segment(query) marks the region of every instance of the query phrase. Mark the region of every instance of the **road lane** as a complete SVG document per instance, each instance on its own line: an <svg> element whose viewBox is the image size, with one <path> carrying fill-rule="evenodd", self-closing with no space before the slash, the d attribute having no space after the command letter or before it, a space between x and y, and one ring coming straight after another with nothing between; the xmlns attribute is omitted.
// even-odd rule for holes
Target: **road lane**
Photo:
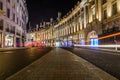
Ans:
<svg viewBox="0 0 120 80"><path fill-rule="evenodd" d="M22 49L18 50L17 48L17 50L2 52L0 52L0 80L5 80L5 78L6 78L20 70L31 63L36 60L42 56L46 53L50 51L52 48L32 48L28 49Z"/></svg>

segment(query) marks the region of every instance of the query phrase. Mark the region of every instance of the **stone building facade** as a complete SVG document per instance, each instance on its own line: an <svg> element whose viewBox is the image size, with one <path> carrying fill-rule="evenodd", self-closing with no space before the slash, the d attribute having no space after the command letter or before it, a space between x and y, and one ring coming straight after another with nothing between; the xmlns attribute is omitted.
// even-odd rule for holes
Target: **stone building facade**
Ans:
<svg viewBox="0 0 120 80"><path fill-rule="evenodd" d="M71 46L74 44L78 44L83 45L87 44L90 45L107 44L115 44L115 41L119 41L120 39L120 5L120 0L82 0L82 1L77 3L74 8L67 13L63 18L54 25L52 26L55 26L51 28L53 28L53 34L51 38L52 39L47 38L46 37L45 42L46 40L50 42L54 42L54 45L59 46ZM49 32L50 29L49 29L45 31L43 31L46 35L48 37L51 35L46 33ZM41 40L44 40L42 37Z"/></svg>
<svg viewBox="0 0 120 80"><path fill-rule="evenodd" d="M25 38L26 36L25 37L26 31L26 25L28 21L28 13L27 9L26 2L25 0L0 0L0 11L1 9L2 13L0 13L0 47L16 47L23 46L24 42L25 42Z"/></svg>

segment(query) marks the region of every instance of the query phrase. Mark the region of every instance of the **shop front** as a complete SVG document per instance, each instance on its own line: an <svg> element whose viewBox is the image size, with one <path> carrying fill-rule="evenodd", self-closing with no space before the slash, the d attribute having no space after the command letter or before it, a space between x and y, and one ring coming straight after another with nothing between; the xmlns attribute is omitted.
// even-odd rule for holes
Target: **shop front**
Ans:
<svg viewBox="0 0 120 80"><path fill-rule="evenodd" d="M73 46L73 36L69 36L68 39L68 45L66 46L70 47Z"/></svg>
<svg viewBox="0 0 120 80"><path fill-rule="evenodd" d="M7 34L5 37L5 47L13 47L14 43L14 36L10 34Z"/></svg>
<svg viewBox="0 0 120 80"><path fill-rule="evenodd" d="M85 45L85 38L83 33L82 33L80 34L79 35L79 44L81 45Z"/></svg>
<svg viewBox="0 0 120 80"><path fill-rule="evenodd" d="M87 39L88 43L88 44L93 45L98 45L98 33L97 35L96 31L92 30L94 31L89 32Z"/></svg>

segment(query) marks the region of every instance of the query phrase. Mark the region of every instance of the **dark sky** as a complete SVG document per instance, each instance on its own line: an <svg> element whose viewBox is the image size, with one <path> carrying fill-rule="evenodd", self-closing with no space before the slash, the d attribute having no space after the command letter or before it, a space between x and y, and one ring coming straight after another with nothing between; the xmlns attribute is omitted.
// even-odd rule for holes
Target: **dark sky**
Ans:
<svg viewBox="0 0 120 80"><path fill-rule="evenodd" d="M26 0L27 2L28 9L29 15L29 21L30 21L32 26L36 24L38 24L42 21L49 21L50 18L52 18L56 19L58 11L59 12L63 13L62 14L62 16L66 15L66 13L70 11L79 0Z"/></svg>

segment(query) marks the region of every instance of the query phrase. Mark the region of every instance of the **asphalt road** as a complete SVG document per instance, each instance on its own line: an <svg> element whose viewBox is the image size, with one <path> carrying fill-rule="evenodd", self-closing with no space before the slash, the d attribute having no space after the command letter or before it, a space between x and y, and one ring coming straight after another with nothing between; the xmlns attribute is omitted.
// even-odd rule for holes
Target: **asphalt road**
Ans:
<svg viewBox="0 0 120 80"><path fill-rule="evenodd" d="M3 52L0 52L0 80L4 80L8 77L12 75L20 70L34 61L41 57L52 49L53 48L32 48L28 49L25 49L15 50Z"/></svg>
<svg viewBox="0 0 120 80"><path fill-rule="evenodd" d="M80 48L63 48L66 49L83 58L92 63L98 67L102 69L112 75L120 80L120 54L116 53L109 52L97 50L86 49Z"/></svg>

